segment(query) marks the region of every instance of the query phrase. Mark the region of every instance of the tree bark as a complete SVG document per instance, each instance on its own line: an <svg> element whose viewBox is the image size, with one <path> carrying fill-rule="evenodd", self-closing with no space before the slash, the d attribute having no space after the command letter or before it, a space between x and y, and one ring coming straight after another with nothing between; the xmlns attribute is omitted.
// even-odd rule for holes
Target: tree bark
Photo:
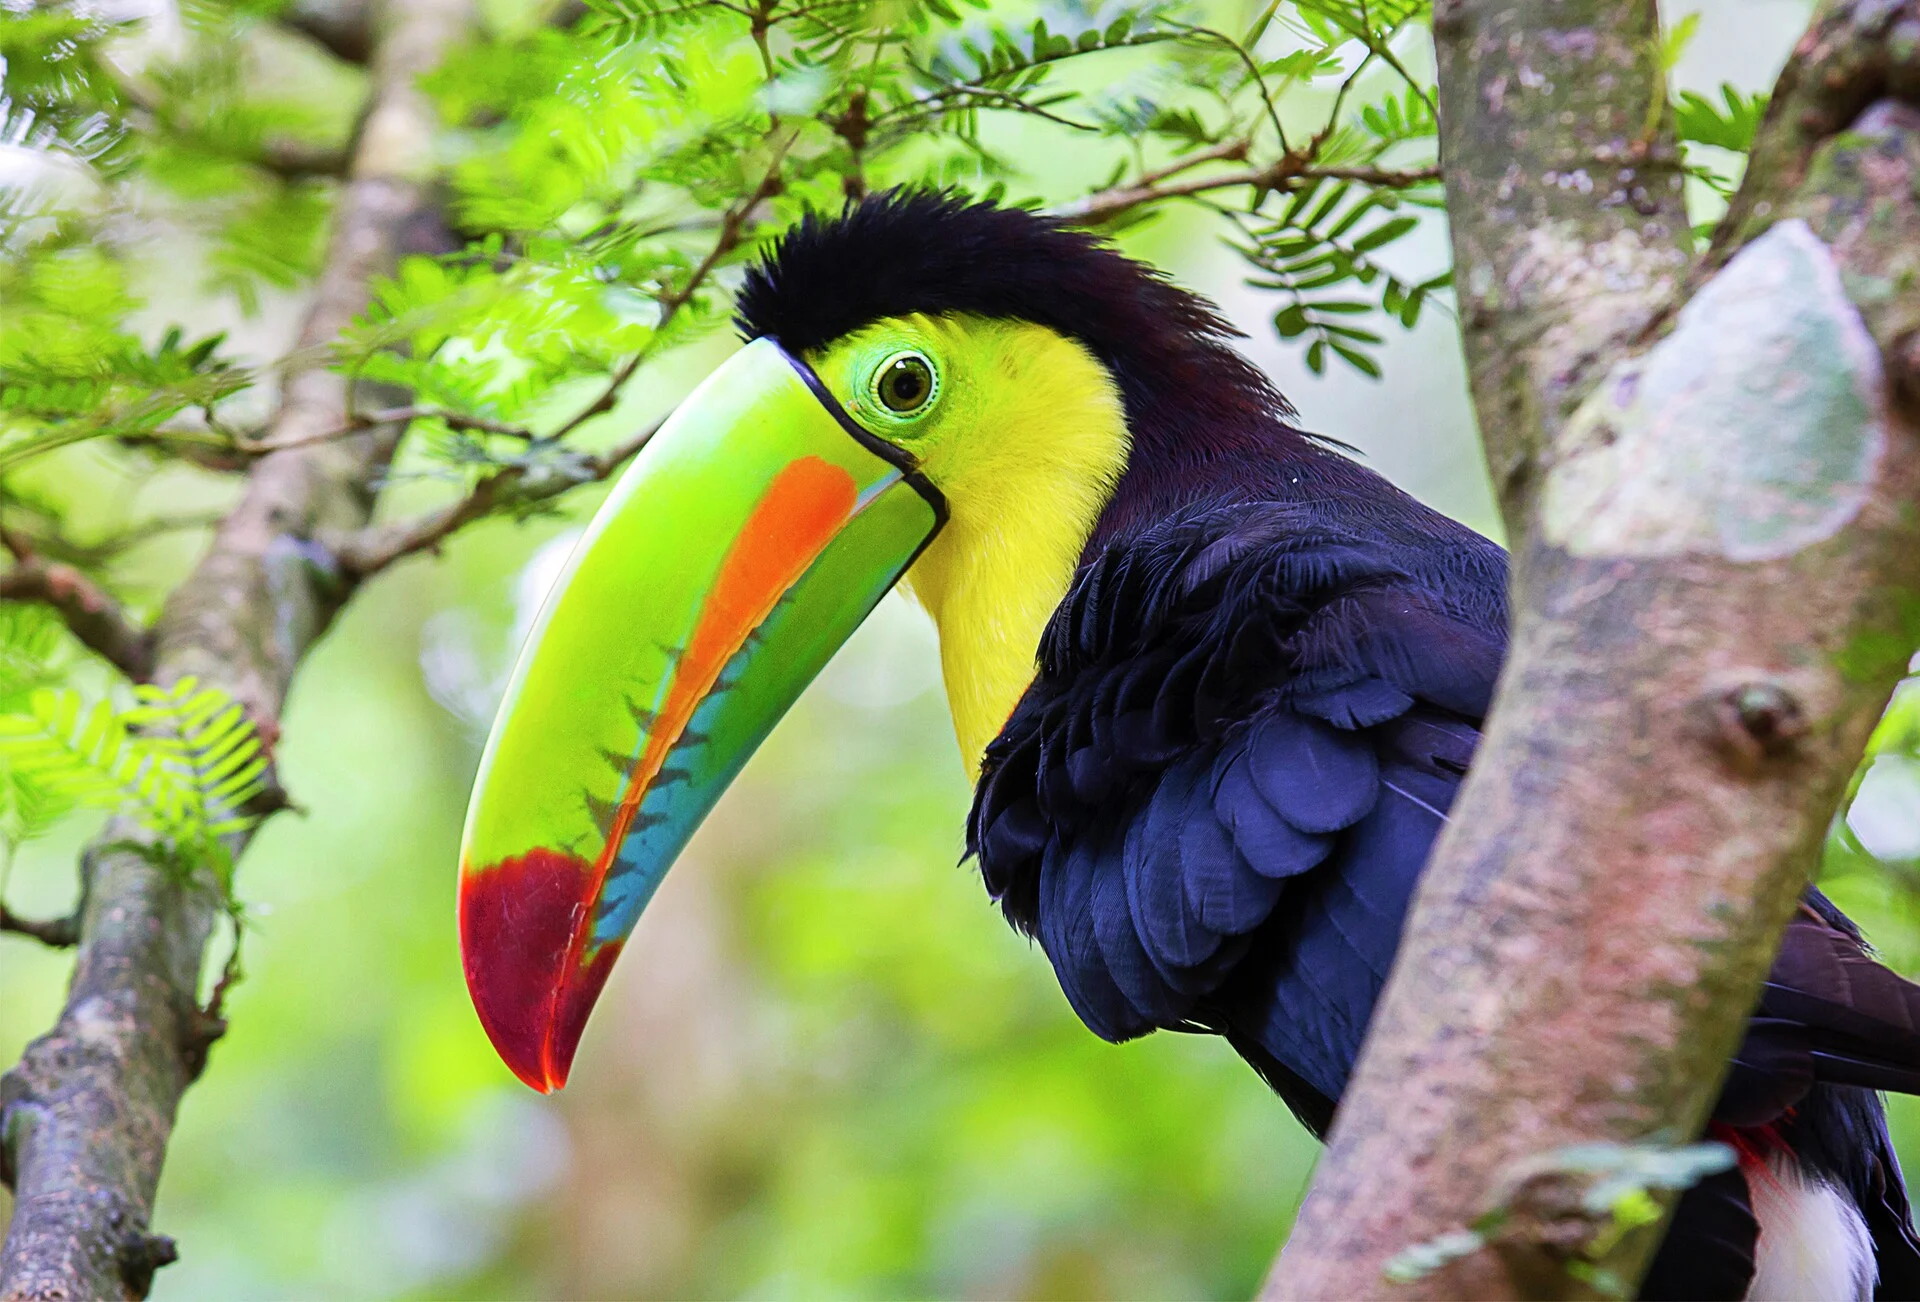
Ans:
<svg viewBox="0 0 1920 1302"><path fill-rule="evenodd" d="M1420 889L1400 953L1312 1190L1265 1294L1291 1298L1591 1297L1606 1276L1631 1285L1659 1243L1656 1225L1625 1234L1581 1205L1585 1177L1554 1155L1571 1144L1681 1142L1698 1134L1847 779L1920 634L1920 432L1909 379L1920 320L1920 116L1904 102L1920 69L1920 3L1828 2L1783 75L1741 194L1708 256L1693 265L1678 197L1651 4L1456 0L1436 6L1445 171L1472 393L1516 554L1513 646L1480 750ZM1484 1242L1398 1286L1383 1274L1396 1255L1480 1222Z"/></svg>
<svg viewBox="0 0 1920 1302"><path fill-rule="evenodd" d="M0 1171L14 1190L16 1206L0 1256L0 1298L144 1297L155 1269L175 1257L172 1243L149 1232L152 1204L177 1106L221 1028L196 1002L205 949L221 907L215 892L144 853L125 826L114 826L85 854L79 950L71 988L58 1022L0 1082ZM192 674L235 695L270 742L296 666L351 590L351 580L315 538L366 521L376 476L393 452L399 427L386 427L345 439L311 444L261 458L202 560L165 603L154 637L154 678L164 683ZM338 206L330 249L299 343L267 436L277 442L340 426L347 417L346 381L314 360L367 303L370 282L435 221L429 192L435 115L416 83L464 33L471 20L471 0L390 0L372 46L373 90Z"/></svg>

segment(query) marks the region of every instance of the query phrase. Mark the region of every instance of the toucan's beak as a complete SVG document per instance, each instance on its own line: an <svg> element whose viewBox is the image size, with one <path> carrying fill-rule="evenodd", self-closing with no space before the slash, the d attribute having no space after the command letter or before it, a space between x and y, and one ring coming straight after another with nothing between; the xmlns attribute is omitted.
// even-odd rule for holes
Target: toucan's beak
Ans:
<svg viewBox="0 0 1920 1302"><path fill-rule="evenodd" d="M459 912L464 968L479 1018L508 1067L543 1093L564 1084L587 1017L627 936L677 854L745 760L944 523L944 502L903 452L858 427L803 363L764 338L731 358L686 400L621 477L575 550L523 648L481 761L462 846Z"/></svg>

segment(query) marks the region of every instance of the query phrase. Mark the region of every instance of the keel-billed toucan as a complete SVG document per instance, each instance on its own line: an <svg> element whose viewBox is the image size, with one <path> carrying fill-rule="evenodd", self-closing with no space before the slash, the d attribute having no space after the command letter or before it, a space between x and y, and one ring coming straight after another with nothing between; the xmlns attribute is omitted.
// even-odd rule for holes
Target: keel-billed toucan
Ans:
<svg viewBox="0 0 1920 1302"><path fill-rule="evenodd" d="M1472 757L1507 642L1505 553L1294 426L1289 404L1228 342L1233 332L1209 304L1091 237L1030 214L930 194L894 193L797 225L745 279L737 314L747 345L691 395L622 477L575 551L524 648L483 760L463 844L460 922L467 977L483 1024L510 1067L537 1090L559 1087L608 970L677 851L756 745L888 589L899 582L937 623L945 682L963 754L978 778L966 844L1009 921L1039 941L1080 1019L1113 1042L1167 1027L1223 1034L1317 1135L1326 1132L1388 970L1416 880ZM1645 1292L1648 1297L1920 1297L1920 1250L1876 1089L1920 1091L1920 990L1873 963L1847 919L1809 890L1732 1070L1712 1124L1741 1162L1687 1191Z"/></svg>

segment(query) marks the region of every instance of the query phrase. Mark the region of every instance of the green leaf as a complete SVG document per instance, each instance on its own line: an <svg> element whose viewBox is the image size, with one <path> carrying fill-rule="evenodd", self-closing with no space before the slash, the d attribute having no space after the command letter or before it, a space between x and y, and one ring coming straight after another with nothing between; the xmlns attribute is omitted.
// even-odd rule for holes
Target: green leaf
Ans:
<svg viewBox="0 0 1920 1302"><path fill-rule="evenodd" d="M1377 362L1373 359L1353 348L1336 340L1329 340L1329 346L1355 369L1372 379L1381 379L1382 372Z"/></svg>
<svg viewBox="0 0 1920 1302"><path fill-rule="evenodd" d="M261 790L268 762L246 712L226 694L185 677L169 687L136 685L136 706L119 713L106 699L89 702L75 689L42 688L32 693L25 709L0 716L0 772L12 783L52 806L104 808L132 814L185 858L211 867L224 886L232 867L220 838L252 824L242 807ZM29 810L0 811L0 827L27 825Z"/></svg>
<svg viewBox="0 0 1920 1302"><path fill-rule="evenodd" d="M1764 92L1744 93L1729 83L1720 87L1721 104L1717 104L1693 91L1684 92L1674 104L1676 133L1683 142L1706 145L1740 153L1749 152L1768 105L1768 95Z"/></svg>
<svg viewBox="0 0 1920 1302"><path fill-rule="evenodd" d="M1351 252L1363 254L1374 251L1406 235L1418 226L1418 217L1404 216L1387 221L1363 234L1352 243Z"/></svg>
<svg viewBox="0 0 1920 1302"><path fill-rule="evenodd" d="M1663 71L1671 73L1697 33L1702 15L1696 11L1687 14L1667 30L1660 45L1661 66Z"/></svg>

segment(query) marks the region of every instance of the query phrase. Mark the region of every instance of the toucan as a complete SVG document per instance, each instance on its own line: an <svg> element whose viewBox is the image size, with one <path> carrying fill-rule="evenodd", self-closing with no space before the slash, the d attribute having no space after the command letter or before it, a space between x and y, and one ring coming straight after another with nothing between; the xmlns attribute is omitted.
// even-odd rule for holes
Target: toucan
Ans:
<svg viewBox="0 0 1920 1302"><path fill-rule="evenodd" d="M466 978L481 1022L508 1067L537 1091L564 1085L591 1006L665 871L755 747L886 592L900 586L932 617L959 747L977 782L965 837L989 896L1044 951L1075 1014L1109 1042L1167 1029L1221 1034L1316 1136L1328 1130L1392 961L1416 882L1470 764L1508 642L1507 561L1502 548L1401 492L1330 439L1307 433L1214 306L1094 236L1028 211L907 189L801 219L746 273L736 304L743 346L687 398L618 480L579 541L526 640L482 758L462 843L459 920ZM1739 1159L1685 1192L1641 1294L1651 1298L1920 1298L1920 1244L1877 1090L1920 1092L1920 989L1875 962L1856 927L1811 887L1792 923L1708 1127Z"/></svg>

